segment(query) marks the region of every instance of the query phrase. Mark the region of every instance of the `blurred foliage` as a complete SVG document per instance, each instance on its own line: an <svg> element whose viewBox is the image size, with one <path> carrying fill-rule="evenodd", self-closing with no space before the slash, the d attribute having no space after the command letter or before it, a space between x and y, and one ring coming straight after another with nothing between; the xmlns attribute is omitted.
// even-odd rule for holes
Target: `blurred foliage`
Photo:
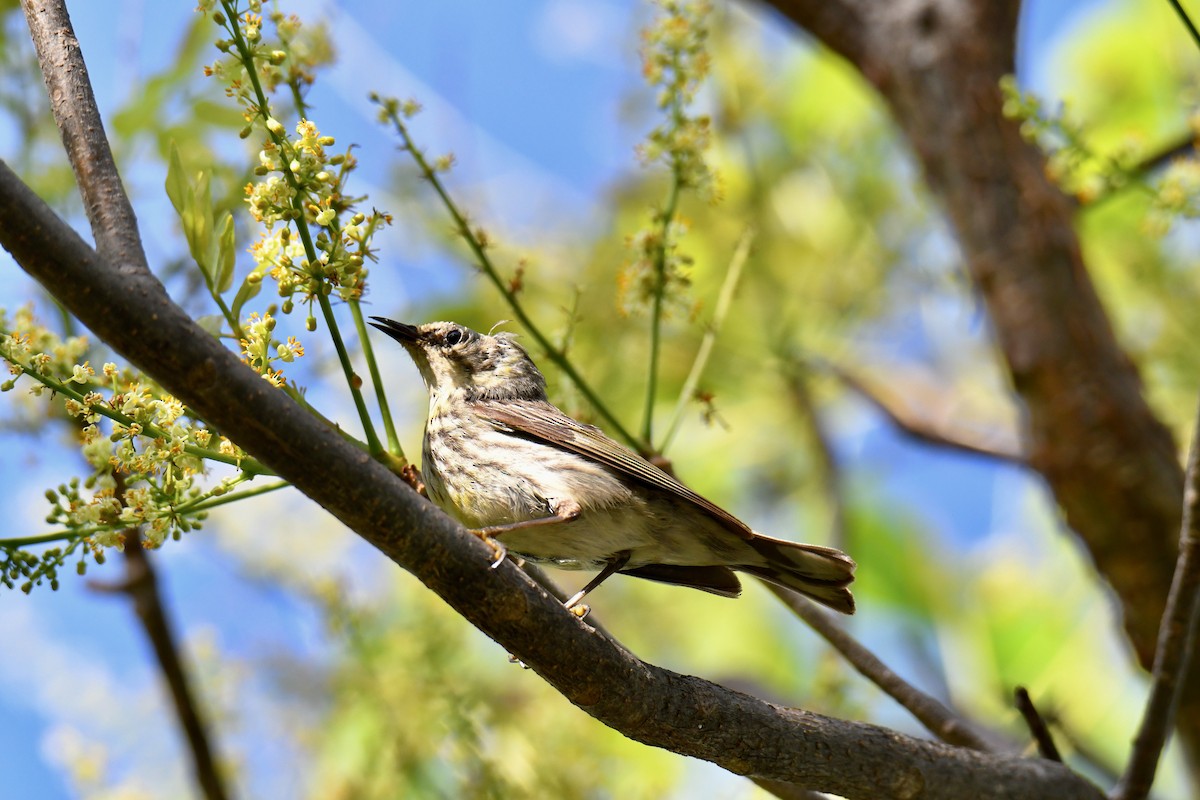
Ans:
<svg viewBox="0 0 1200 800"><path fill-rule="evenodd" d="M801 409L787 397L786 365L815 356L898 381L904 362L921 362L955 394L979 393L1015 415L1014 402L943 224L882 104L845 62L790 39L738 8L718 7L710 42L711 78L698 97L712 119L711 163L720 175L721 202L686 195L679 209L690 230L681 245L691 258L686 302L668 307L657 412L661 426L672 411L740 236L752 229L754 249L700 389L708 403L690 404L682 434L668 453L679 477L764 532L815 542L828 541L831 512ZM244 536L221 539L255 577L313 603L338 651L332 662L284 666L273 672L291 746L285 771L301 770L308 797L628 797L713 796L711 784L698 791L689 761L635 744L594 722L505 655L406 575L364 581L366 555L308 516L280 523L288 507L266 498L261 516L216 514L210 528L246 529ZM927 485L922 499L900 498L890 488L897 466L857 464L880 424L832 380L812 374L819 422L830 430L850 513L846 547L859 562L859 615L849 627L904 675L1018 741L1028 739L1010 698L1019 683L1100 766L1067 747L1076 765L1095 771L1123 760L1143 691L1103 589L1053 516L1042 487L1000 477L991 526L970 538L921 503L952 504L955 485ZM619 578L593 595L596 617L643 658L788 704L920 732L912 721L753 585L738 602ZM637 169L631 153L629 172L603 198L608 217L564 246L510 240L487 219L494 259L512 276L521 275L520 300L630 427L638 417L644 389L649 320L622 304L618 278L630 257L626 241L663 203L667 174ZM1126 346L1143 371L1155 406L1182 440L1191 419L1200 364L1195 224L1175 219L1167 235L1155 217L1160 176L1151 173L1079 212L1078 227L1089 266ZM1068 43L1054 72L1090 153L1124 162L1188 132L1195 112L1197 57L1165 7L1125 2L1106 5ZM149 82L111 122L118 154L146 144L164 166L173 141L190 169L212 172L218 207L239 215L244 153L235 140L242 118L197 79L212 30L196 25L181 35L178 62ZM48 150L58 145L24 39L10 14L3 35L0 99L22 132L21 173L45 196L66 201L71 175ZM484 331L509 315L492 288L466 270L453 296L405 312L414 319L455 319ZM468 253L408 165L397 161L398 218L424 225L425 241L471 263ZM238 740L239 776L270 793L284 780L255 765L255 743ZM561 376L550 373L551 394L569 412L588 420L592 412ZM222 727L236 728L237 700L223 702ZM1167 763L1163 797L1179 786L1178 764ZM469 209L471 197L451 172L446 183ZM400 423L416 436L423 410ZM375 269L405 269L394 254ZM177 236L177 264L186 263L187 245ZM321 548L331 539L343 543L326 559ZM583 576L555 575L573 587ZM289 716L288 707L321 711ZM306 668L320 678L296 680Z"/></svg>

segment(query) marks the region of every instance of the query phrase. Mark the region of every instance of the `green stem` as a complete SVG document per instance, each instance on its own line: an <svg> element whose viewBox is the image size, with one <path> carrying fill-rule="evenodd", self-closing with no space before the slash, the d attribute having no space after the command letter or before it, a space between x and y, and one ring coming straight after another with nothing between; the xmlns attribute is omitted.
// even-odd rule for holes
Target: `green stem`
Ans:
<svg viewBox="0 0 1200 800"><path fill-rule="evenodd" d="M227 455L192 444L185 444L183 448L188 455L234 466L249 475L275 475L271 469L251 457L240 457ZM169 434L151 423L142 423L105 405L89 405L89 410L127 427L138 425L144 434L154 438L168 440L172 438ZM66 384L48 376L43 375L23 364L17 364L23 373L33 378L51 390L82 403L84 402L84 395Z"/></svg>
<svg viewBox="0 0 1200 800"><path fill-rule="evenodd" d="M692 366L683 385L666 434L660 446L660 452L666 452L678 430L687 404L693 397L711 355L716 339L731 306L734 294L750 252L754 237L754 230L747 230L739 239L720 290L712 319L706 329Z"/></svg>
<svg viewBox="0 0 1200 800"><path fill-rule="evenodd" d="M305 216L305 204L308 194L291 169L289 156L290 144L282 135L265 126L266 121L270 119L269 103L254 65L252 55L238 24L235 4L230 0L221 0L227 16L226 27L230 32L248 78L254 91L260 116L268 133L279 150L281 171L293 192L291 202L295 217L292 221L301 240L309 266L309 273L313 281L317 283L315 294L333 342L366 437L369 451L374 457L382 454L383 450L360 390L361 379L356 375L338 328L329 299L322 291L325 285L324 277L318 274L320 262Z"/></svg>
<svg viewBox="0 0 1200 800"><path fill-rule="evenodd" d="M7 550L17 549L33 545L46 544L61 541L71 541L80 539L92 534L109 530L108 526L93 526L93 527L67 531L61 531L25 537L0 539L0 548Z"/></svg>
<svg viewBox="0 0 1200 800"><path fill-rule="evenodd" d="M206 497L197 499L194 503L184 505L177 508L177 512L190 514L202 511L206 511L216 507L248 498L265 494L285 488L290 487L292 483L285 481L279 481L239 492L226 494L214 497L210 495Z"/></svg>
<svg viewBox="0 0 1200 800"><path fill-rule="evenodd" d="M367 363L369 373L380 410L390 452L397 458L404 460L405 458L390 411L383 383L363 316L360 303L353 299L349 304L363 354Z"/></svg>
<svg viewBox="0 0 1200 800"><path fill-rule="evenodd" d="M247 338L240 324L220 294L214 290L211 295L229 324L236 341L241 341Z"/></svg>
<svg viewBox="0 0 1200 800"><path fill-rule="evenodd" d="M360 388L361 380L355 373L335 319L329 298L323 292L318 294L318 302L327 325L349 386L356 409L362 422L370 454L375 458L385 452L376 433Z"/></svg>
<svg viewBox="0 0 1200 800"><path fill-rule="evenodd" d="M72 541L81 539L94 534L129 527L122 523L117 525L92 526L65 531L60 531L25 537L0 539L0 548L8 550L60 541ZM291 486L288 481L280 481L244 491L215 497L209 495L181 505L174 509L177 515L190 515L230 503L261 495Z"/></svg>
<svg viewBox="0 0 1200 800"><path fill-rule="evenodd" d="M421 152L416 147L406 127L396 111L384 103L388 116L403 140L404 148L410 153L423 176L433 187L453 221L460 236L464 239L485 275L500 293L520 323L528 332L552 363L567 376L612 431L634 448L645 454L652 452L649 440L640 440L626 429L587 383L564 353L550 342L525 311L516 294L504 281L476 235Z"/></svg>
<svg viewBox="0 0 1200 800"><path fill-rule="evenodd" d="M659 234L654 257L654 289L651 314L650 345L646 391L643 413L642 436L647 443L653 442L653 414L657 393L661 340L662 314L667 281L668 255L672 248L671 229L677 210L684 179L682 165L679 154L672 151L670 158L671 175L666 203L659 217ZM683 89L678 80L673 83L669 106L671 123L677 130L685 125ZM677 77L682 68L678 53L673 53L671 67Z"/></svg>
<svg viewBox="0 0 1200 800"><path fill-rule="evenodd" d="M650 346L646 392L643 414L642 437L647 442L652 441L653 430L653 411L656 398L661 336L662 311L666 285L666 266L669 244L670 226L676 211L680 189L680 174L678 168L673 167L671 183L666 206L661 214L659 240L654 259L654 273L655 281L651 315Z"/></svg>

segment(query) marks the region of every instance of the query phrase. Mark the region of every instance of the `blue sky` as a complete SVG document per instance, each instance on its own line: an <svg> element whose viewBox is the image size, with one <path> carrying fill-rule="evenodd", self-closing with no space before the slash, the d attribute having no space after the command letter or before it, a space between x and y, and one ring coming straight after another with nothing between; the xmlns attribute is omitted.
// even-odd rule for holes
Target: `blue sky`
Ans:
<svg viewBox="0 0 1200 800"><path fill-rule="evenodd" d="M324 77L312 96L314 120L343 141L360 142L362 163L388 162L395 143L375 122L368 91L418 97L427 109L414 126L417 136L457 153L456 179L479 199L481 216L502 219L513 237L544 238L547 229L576 230L586 225L600 191L632 166L637 130L623 123L625 97L639 82L634 33L646 10L637 4L596 0L549 0L497 3L445 0L435 3L306 2L291 6L304 18L327 15L342 61ZM0 594L0 640L7 642L0 668L0 779L11 797L64 798L70 796L53 756L79 746L69 731L86 729L89 715L133 715L148 729L161 731L161 756L167 773L178 760L175 734L157 694L155 673L131 612L124 600L98 596L68 577L59 593L37 592L32 600ZM198 640L217 635L225 652L254 654L272 646L304 658L322 658L327 646L312 611L281 590L243 579L217 547L195 537L165 550L159 560L172 613L184 634ZM993 495L1036 491L1026 478L967 457L950 460L899 440L875 419L840 445L848 459L888 465L892 492L920 495L921 484L952 479L960 491L939 493L944 505L932 512L951 538L974 536L996 523ZM74 3L75 24L103 110L111 114L136 88L138 80L168 63L193 4L127 0L119 3ZM1047 57L1074 21L1101 2L1027 2L1022 35L1021 78L1034 89L1054 93ZM39 502L21 502L61 479L61 465L37 457L32 440L21 439L0 464L10 504L10 536L43 529ZM396 306L431 292L448 291L467 274L433 251L412 247L400 224L385 244L413 267L401 281L380 270L374 292ZM156 193L162 175L128 165L143 223L152 255L172 223ZM27 292L27 284L2 254L5 304ZM389 207L383 177L364 171L356 179L381 207ZM0 123L0 158L13 151L11 128ZM246 526L289 523L264 518L241 521ZM342 558L344 545L327 545Z"/></svg>

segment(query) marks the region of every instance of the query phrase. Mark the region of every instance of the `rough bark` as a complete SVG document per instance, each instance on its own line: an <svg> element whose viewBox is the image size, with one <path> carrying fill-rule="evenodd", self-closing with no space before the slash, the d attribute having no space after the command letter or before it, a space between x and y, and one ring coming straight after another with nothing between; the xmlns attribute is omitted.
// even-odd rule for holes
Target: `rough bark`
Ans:
<svg viewBox="0 0 1200 800"><path fill-rule="evenodd" d="M1018 3L983 0L902 0L891 3L859 3L852 0L773 0L772 5L858 68L886 101L924 171L929 188L944 207L958 239L969 276L986 305L998 344L1026 413L1030 465L1044 477L1070 528L1077 534L1118 599L1126 631L1142 665L1149 669L1175 562L1183 496L1183 472L1171 434L1146 403L1139 374L1119 344L1089 276L1073 225L1074 206L1046 176L1044 156L1021 137L1017 123L1003 118L999 80L1012 72ZM1178 722L1195 763L1200 763L1200 668L1193 664L1187 678ZM847 34L848 18L856 22L853 35Z"/></svg>

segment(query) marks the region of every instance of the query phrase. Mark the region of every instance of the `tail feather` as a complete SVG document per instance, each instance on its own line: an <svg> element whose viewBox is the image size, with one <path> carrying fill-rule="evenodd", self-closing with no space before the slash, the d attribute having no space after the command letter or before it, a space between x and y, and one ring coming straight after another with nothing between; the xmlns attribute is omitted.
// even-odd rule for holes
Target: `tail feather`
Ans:
<svg viewBox="0 0 1200 800"><path fill-rule="evenodd" d="M738 597L741 592L741 584L734 572L724 566L686 566L662 564L652 564L631 569L621 570L621 574L629 575L655 581L694 588L725 597Z"/></svg>
<svg viewBox="0 0 1200 800"><path fill-rule="evenodd" d="M855 562L842 551L829 547L791 542L755 534L750 544L766 563L738 565L736 569L798 592L842 613L853 614L855 609L854 599L848 587L854 580Z"/></svg>

